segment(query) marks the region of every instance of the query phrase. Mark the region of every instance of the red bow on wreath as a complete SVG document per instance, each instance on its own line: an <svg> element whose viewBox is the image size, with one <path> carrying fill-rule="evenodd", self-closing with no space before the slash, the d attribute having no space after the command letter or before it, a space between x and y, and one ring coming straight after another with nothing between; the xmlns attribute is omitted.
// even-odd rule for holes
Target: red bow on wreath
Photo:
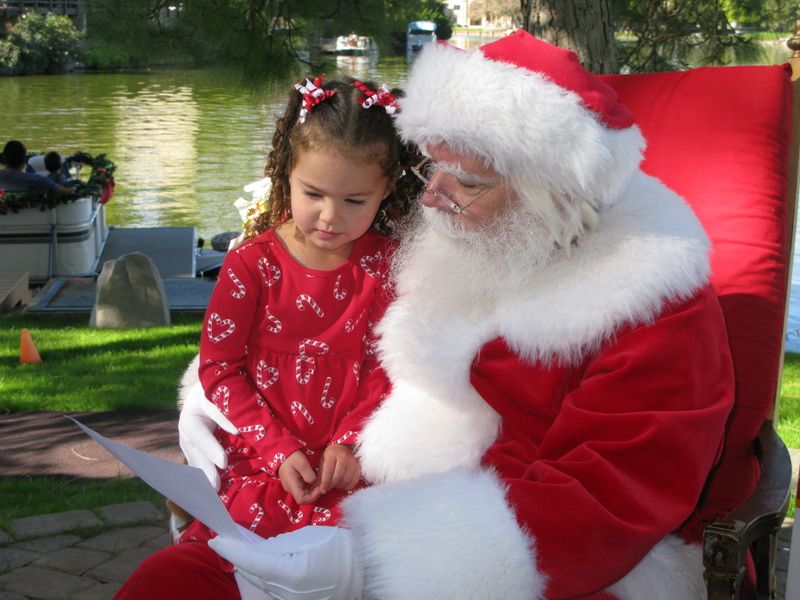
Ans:
<svg viewBox="0 0 800 600"><path fill-rule="evenodd" d="M295 84L295 89L299 91L303 98L303 103L299 113L298 122L301 124L305 122L306 115L313 107L336 94L336 90L332 89L326 90L321 87L324 80L324 76L318 76L312 81L307 78L305 84Z"/></svg>
<svg viewBox="0 0 800 600"><path fill-rule="evenodd" d="M392 114L398 109L397 99L390 91L387 85L383 84L379 90L373 91L361 81L354 81L355 86L364 93L361 105L363 108L367 109L374 105L383 106L388 114Z"/></svg>

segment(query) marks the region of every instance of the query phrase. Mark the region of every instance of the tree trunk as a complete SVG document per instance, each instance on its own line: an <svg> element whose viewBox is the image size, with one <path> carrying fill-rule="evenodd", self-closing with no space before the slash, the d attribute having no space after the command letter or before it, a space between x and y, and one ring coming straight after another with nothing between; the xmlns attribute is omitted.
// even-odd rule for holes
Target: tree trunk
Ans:
<svg viewBox="0 0 800 600"><path fill-rule="evenodd" d="M520 0L524 28L536 37L560 47L575 51L586 69L594 73L615 73L617 69L614 42L614 31L610 0Z"/></svg>

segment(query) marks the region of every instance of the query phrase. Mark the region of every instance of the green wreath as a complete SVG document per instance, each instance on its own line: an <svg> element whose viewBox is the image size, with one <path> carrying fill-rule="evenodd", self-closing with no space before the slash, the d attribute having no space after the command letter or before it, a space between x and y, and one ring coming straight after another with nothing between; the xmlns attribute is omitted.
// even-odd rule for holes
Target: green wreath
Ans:
<svg viewBox="0 0 800 600"><path fill-rule="evenodd" d="M11 192L0 190L0 216L9 212L16 213L22 209L37 208L42 211L53 208L59 205L73 202L78 199L90 196L108 200L114 188L114 173L117 166L102 153L95 157L85 152L79 151L63 160L69 169L73 164L91 165L91 174L87 180L76 180L74 186L76 195L72 196L50 191L42 193L36 192ZM43 153L30 153L28 158L38 155Z"/></svg>

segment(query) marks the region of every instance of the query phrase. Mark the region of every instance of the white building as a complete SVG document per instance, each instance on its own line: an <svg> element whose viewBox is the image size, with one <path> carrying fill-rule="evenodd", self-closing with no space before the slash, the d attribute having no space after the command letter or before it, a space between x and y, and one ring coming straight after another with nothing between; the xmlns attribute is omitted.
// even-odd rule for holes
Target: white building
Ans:
<svg viewBox="0 0 800 600"><path fill-rule="evenodd" d="M445 3L450 11L458 26L466 27L469 26L468 9L470 0L446 0Z"/></svg>

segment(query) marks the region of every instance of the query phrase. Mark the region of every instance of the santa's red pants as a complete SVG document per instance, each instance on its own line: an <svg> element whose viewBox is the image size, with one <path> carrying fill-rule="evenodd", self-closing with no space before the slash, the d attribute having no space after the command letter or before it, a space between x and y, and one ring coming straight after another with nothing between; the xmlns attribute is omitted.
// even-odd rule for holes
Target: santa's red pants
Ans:
<svg viewBox="0 0 800 600"><path fill-rule="evenodd" d="M170 546L150 556L143 561L114 597L117 600L167 599L172 600L240 600L240 595L233 575L219 556L204 543L194 543L190 542Z"/></svg>

